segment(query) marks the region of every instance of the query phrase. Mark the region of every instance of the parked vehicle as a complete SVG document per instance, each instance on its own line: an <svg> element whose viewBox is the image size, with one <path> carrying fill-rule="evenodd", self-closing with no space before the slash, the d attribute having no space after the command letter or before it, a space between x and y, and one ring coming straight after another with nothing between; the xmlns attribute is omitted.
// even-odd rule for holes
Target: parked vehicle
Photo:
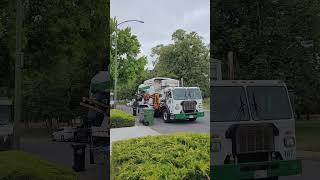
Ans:
<svg viewBox="0 0 320 180"><path fill-rule="evenodd" d="M198 117L204 117L204 113L203 108L201 91L199 87L181 87L179 81L174 79L161 77L157 77L145 81L138 88L137 97L133 107L133 114L135 115L139 107L143 107L147 106L153 108L155 111L155 116L162 116L165 123L170 122L174 120L178 120L187 119L191 121L195 121Z"/></svg>
<svg viewBox="0 0 320 180"><path fill-rule="evenodd" d="M211 165L212 179L219 180L232 179L236 180L241 179L260 179L262 178L272 180L278 179L279 176L284 176L300 174L302 170L301 161L296 159L296 147L295 124L293 109L286 85L283 81L273 80L221 80L216 81L212 81L211 88L211 132Z"/></svg>
<svg viewBox="0 0 320 180"><path fill-rule="evenodd" d="M12 101L6 97L1 97L0 100L0 149L4 149L4 150L13 148L13 127L12 120L13 114Z"/></svg>
<svg viewBox="0 0 320 180"><path fill-rule="evenodd" d="M52 137L54 141L59 141L63 142L66 141L70 141L74 139L74 134L76 130L75 128L71 127L62 127L58 129L56 129L58 130L52 133Z"/></svg>

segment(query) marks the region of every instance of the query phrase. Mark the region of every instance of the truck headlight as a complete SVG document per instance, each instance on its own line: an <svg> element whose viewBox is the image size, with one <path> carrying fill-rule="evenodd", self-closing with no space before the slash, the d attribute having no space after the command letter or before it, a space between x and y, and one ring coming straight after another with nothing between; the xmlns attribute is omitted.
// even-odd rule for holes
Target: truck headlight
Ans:
<svg viewBox="0 0 320 180"><path fill-rule="evenodd" d="M211 152L220 152L221 150L221 143L219 142L212 142L211 145Z"/></svg>
<svg viewBox="0 0 320 180"><path fill-rule="evenodd" d="M201 103L197 106L201 109L203 107Z"/></svg>
<svg viewBox="0 0 320 180"><path fill-rule="evenodd" d="M294 147L295 145L295 138L291 136L287 136L289 137L285 137L284 142L284 146L287 147Z"/></svg>

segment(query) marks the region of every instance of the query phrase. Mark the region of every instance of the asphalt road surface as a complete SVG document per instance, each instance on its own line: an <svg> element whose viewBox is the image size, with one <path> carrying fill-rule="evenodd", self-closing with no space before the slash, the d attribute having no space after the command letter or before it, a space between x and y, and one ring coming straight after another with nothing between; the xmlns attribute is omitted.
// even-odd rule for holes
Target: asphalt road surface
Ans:
<svg viewBox="0 0 320 180"><path fill-rule="evenodd" d="M209 133L210 131L210 115L209 111L205 111L205 116L202 118L200 118L193 122L186 120L181 120L174 122L169 123L165 123L162 118L155 118L154 125L150 126L152 129L162 134L167 134L181 132L194 132ZM120 106L120 105L116 107L131 114L132 114L132 108L127 106ZM144 126L142 124L137 121L136 120L136 125L140 126Z"/></svg>
<svg viewBox="0 0 320 180"><path fill-rule="evenodd" d="M300 175L292 176L282 177L278 179L280 180L319 180L320 178L320 161L304 160L302 162L302 174Z"/></svg>
<svg viewBox="0 0 320 180"><path fill-rule="evenodd" d="M21 138L21 149L26 152L36 155L43 159L55 164L71 168L73 164L73 151L70 142L54 142L47 138ZM87 145L86 152L86 162L85 160L86 171L77 173L79 176L79 180L88 180L86 179L95 180L99 180L106 179L106 166L98 164L91 165L89 159L89 151Z"/></svg>

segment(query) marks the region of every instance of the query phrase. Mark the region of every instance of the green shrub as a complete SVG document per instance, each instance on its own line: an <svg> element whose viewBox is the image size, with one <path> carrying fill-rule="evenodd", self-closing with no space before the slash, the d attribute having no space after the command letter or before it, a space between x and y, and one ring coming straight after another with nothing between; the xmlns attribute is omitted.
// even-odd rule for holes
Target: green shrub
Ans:
<svg viewBox="0 0 320 180"><path fill-rule="evenodd" d="M150 136L114 142L112 146L111 176L113 180L141 180L139 179L148 180L168 179L173 180L198 180L209 179L210 156L209 141L210 141L209 134L192 133L182 134L163 135L155 136Z"/></svg>
<svg viewBox="0 0 320 180"><path fill-rule="evenodd" d="M52 164L37 157L20 151L2 151L0 154L0 179L11 180L77 180L78 178L77 176L71 169L57 166Z"/></svg>
<svg viewBox="0 0 320 180"><path fill-rule="evenodd" d="M135 117L128 113L117 109L111 109L110 113L111 123L111 128L129 127L130 127L135 125Z"/></svg>

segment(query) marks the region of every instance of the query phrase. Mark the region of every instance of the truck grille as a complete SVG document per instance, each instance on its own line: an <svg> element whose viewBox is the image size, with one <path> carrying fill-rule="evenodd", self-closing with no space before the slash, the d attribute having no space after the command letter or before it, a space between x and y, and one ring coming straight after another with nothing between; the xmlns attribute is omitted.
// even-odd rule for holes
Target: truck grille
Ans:
<svg viewBox="0 0 320 180"><path fill-rule="evenodd" d="M184 101L183 104L183 111L186 112L194 112L196 109L196 102L194 101Z"/></svg>
<svg viewBox="0 0 320 180"><path fill-rule="evenodd" d="M271 126L255 125L245 125L245 126L238 127L240 128L236 131L236 136L235 134L236 140L236 154L259 153L257 152L270 152L274 150L274 134L273 130Z"/></svg>

